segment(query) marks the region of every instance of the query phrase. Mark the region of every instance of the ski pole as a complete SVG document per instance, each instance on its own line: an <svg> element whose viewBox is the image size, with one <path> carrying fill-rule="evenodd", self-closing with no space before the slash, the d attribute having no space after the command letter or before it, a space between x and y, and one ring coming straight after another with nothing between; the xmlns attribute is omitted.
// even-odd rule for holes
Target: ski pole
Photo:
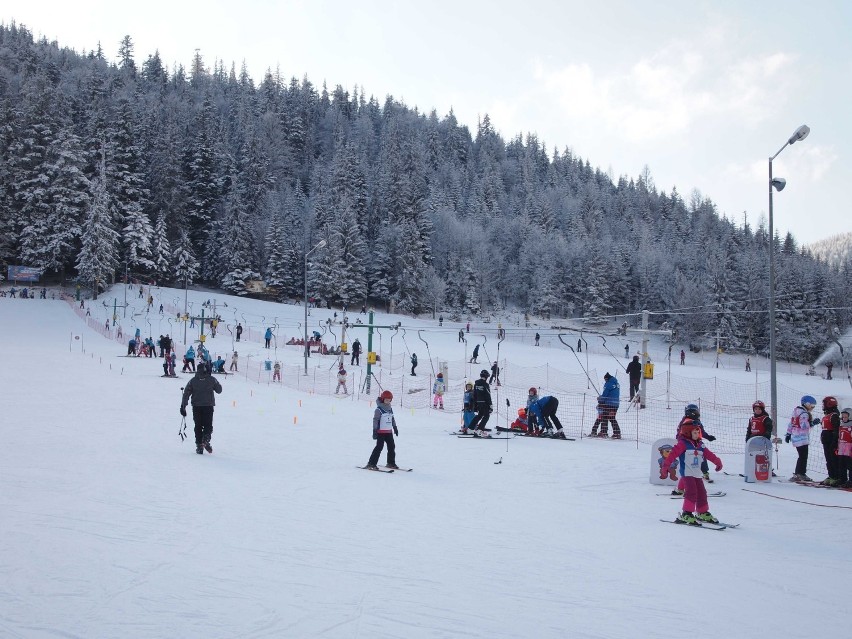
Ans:
<svg viewBox="0 0 852 639"><path fill-rule="evenodd" d="M509 429L509 425L508 421L510 408L510 402L508 398L505 399L507 408L506 415L506 420L507 438L506 451L508 454L509 450L509 440L508 435Z"/></svg>

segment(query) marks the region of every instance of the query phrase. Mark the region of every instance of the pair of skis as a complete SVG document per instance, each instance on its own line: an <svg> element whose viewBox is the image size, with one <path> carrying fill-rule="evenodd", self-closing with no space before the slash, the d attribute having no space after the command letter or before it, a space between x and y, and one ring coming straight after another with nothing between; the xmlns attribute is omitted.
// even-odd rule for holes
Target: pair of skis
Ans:
<svg viewBox="0 0 852 639"><path fill-rule="evenodd" d="M385 466L373 468L370 468L366 466L361 467L356 468L377 472L381 472L389 474L393 473L397 470L401 472L411 472L414 470L411 468L389 468Z"/></svg>
<svg viewBox="0 0 852 639"><path fill-rule="evenodd" d="M661 493L657 493L656 496L667 496L671 499L683 499L683 494ZM726 494L726 492L717 491L713 492L707 493L707 497L724 497Z"/></svg>
<svg viewBox="0 0 852 639"><path fill-rule="evenodd" d="M721 531L730 528L737 528L741 524L732 524L721 522L717 523L703 522L688 523L677 520L660 519L661 522L665 523L669 523L685 527L700 528L707 530Z"/></svg>
<svg viewBox="0 0 852 639"><path fill-rule="evenodd" d="M813 481L791 481L787 479L783 479L779 478L778 481L783 483L796 484L808 487L828 489L831 490L837 490L849 492L852 492L852 488L848 488L841 486L830 486Z"/></svg>
<svg viewBox="0 0 852 639"><path fill-rule="evenodd" d="M558 437L548 434L541 434L537 435L531 434L516 434L516 437L520 437L533 439L552 440L577 441L576 439L567 437Z"/></svg>

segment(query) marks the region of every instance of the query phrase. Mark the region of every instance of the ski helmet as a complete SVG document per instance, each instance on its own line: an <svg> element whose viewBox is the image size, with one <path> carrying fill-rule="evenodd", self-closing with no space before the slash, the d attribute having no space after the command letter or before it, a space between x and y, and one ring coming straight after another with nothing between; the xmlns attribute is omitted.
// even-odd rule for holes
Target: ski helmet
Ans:
<svg viewBox="0 0 852 639"><path fill-rule="evenodd" d="M490 374L487 370L483 369L480 373L480 378L488 378Z"/></svg>
<svg viewBox="0 0 852 639"><path fill-rule="evenodd" d="M381 393L380 398L381 402L389 402L393 400L393 395L391 391L387 390L386 390Z"/></svg>
<svg viewBox="0 0 852 639"><path fill-rule="evenodd" d="M443 378L443 374L439 372L440 373L437 373L436 377L441 379Z"/></svg>
<svg viewBox="0 0 852 639"><path fill-rule="evenodd" d="M695 419L700 417L700 410L697 404L692 403L685 406L685 416L690 418Z"/></svg>
<svg viewBox="0 0 852 639"><path fill-rule="evenodd" d="M758 400L753 403L752 408L753 408L753 412L759 408L764 414L766 411L765 404L762 400Z"/></svg>
<svg viewBox="0 0 852 639"><path fill-rule="evenodd" d="M518 416L522 418L526 417L526 409L522 407L518 409Z"/></svg>
<svg viewBox="0 0 852 639"><path fill-rule="evenodd" d="M832 396L825 396L822 401L823 410L837 409L838 403L836 397Z"/></svg>
<svg viewBox="0 0 852 639"><path fill-rule="evenodd" d="M812 396L806 395L801 398L801 406L805 407L809 406L813 407L816 406L816 399Z"/></svg>
<svg viewBox="0 0 852 639"><path fill-rule="evenodd" d="M848 417L852 417L852 409L848 407L846 407L841 410L841 415L845 413Z"/></svg>
<svg viewBox="0 0 852 639"><path fill-rule="evenodd" d="M533 387L531 387L528 392L530 396L531 395L537 395L537 388Z"/></svg>
<svg viewBox="0 0 852 639"><path fill-rule="evenodd" d="M691 419L686 419L681 425L679 431L679 435L688 439L692 439L692 434L695 429L701 432L701 427Z"/></svg>

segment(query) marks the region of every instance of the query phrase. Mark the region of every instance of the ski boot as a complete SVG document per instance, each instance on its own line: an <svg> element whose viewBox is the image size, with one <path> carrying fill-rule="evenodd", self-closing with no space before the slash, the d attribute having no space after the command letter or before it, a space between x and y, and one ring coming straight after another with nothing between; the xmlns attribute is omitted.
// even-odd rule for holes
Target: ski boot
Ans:
<svg viewBox="0 0 852 639"><path fill-rule="evenodd" d="M552 438L566 439L566 437L562 429L558 429L552 436Z"/></svg>
<svg viewBox="0 0 852 639"><path fill-rule="evenodd" d="M386 466L386 468L391 469L399 469L398 465L394 463L387 463Z"/></svg>
<svg viewBox="0 0 852 639"><path fill-rule="evenodd" d="M204 450L202 446L202 444L197 444L196 447L196 453L200 455L203 455Z"/></svg>
<svg viewBox="0 0 852 639"><path fill-rule="evenodd" d="M671 491L671 495L674 496L681 496L685 493L684 492L683 490L674 489Z"/></svg>
<svg viewBox="0 0 852 639"><path fill-rule="evenodd" d="M613 439L621 439L622 437L620 433L613 433L612 438Z"/></svg>
<svg viewBox="0 0 852 639"><path fill-rule="evenodd" d="M715 481L709 477L709 472L705 472L702 474L704 481L706 481L708 483L712 483Z"/></svg>
<svg viewBox="0 0 852 639"><path fill-rule="evenodd" d="M696 516L696 519L700 522L705 522L714 524L718 524L719 520L712 515L708 510L707 512L701 513Z"/></svg>
<svg viewBox="0 0 852 639"><path fill-rule="evenodd" d="M677 517L675 521L677 523L692 525L700 525L697 521L695 516L690 512L682 511Z"/></svg>
<svg viewBox="0 0 852 639"><path fill-rule="evenodd" d="M203 442L203 447L206 452L212 455L213 451L213 450L209 439Z"/></svg>

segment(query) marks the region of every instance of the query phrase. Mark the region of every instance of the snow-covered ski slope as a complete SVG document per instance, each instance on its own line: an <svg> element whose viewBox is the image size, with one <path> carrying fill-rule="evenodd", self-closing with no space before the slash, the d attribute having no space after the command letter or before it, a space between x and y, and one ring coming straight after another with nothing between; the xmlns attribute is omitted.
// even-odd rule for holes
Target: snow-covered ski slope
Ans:
<svg viewBox="0 0 852 639"><path fill-rule="evenodd" d="M831 636L847 627L838 594L846 589L850 565L847 538L852 522L851 493L778 483L752 485L719 473L712 488L728 495L710 501L714 515L742 527L711 535L657 521L675 516L679 503L660 496L647 479L649 446L628 441L483 441L446 436L459 423L455 405L444 412L395 407L399 428L397 463L415 472L386 474L359 471L372 450L370 401L305 393L237 376L223 378L214 419L213 455L196 455L191 440L180 442L180 389L190 378L162 379L160 361L123 357L127 347L92 332L66 302L0 299L0 351L3 355L0 442L0 637L52 637L653 637L666 627L723 638L755 636ZM563 364L566 351L506 340L501 350L518 362ZM228 303L261 315L279 310L296 327L302 308L229 298ZM457 328L443 339L429 336L431 355L451 359ZM782 445L779 475L789 477L796 454ZM721 455L728 471L742 470L742 455ZM262 343L239 345L240 353L263 355ZM849 404L843 380L827 387ZM611 365L595 354L590 363L601 374ZM310 367L331 365L331 359L312 357ZM286 355L290 364L299 364L299 353ZM399 320L379 314L382 324ZM737 375L722 368L715 376Z"/></svg>

